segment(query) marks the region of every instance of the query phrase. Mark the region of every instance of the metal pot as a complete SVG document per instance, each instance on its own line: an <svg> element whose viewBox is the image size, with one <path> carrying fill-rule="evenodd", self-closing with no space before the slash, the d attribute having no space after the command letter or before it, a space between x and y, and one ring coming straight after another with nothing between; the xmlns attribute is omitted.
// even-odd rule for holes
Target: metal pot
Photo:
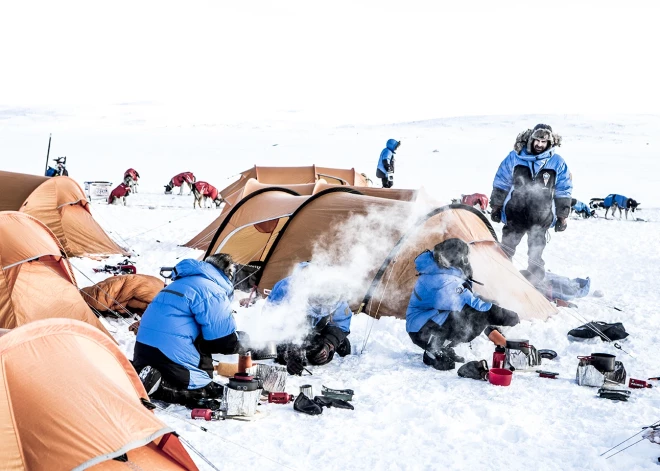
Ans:
<svg viewBox="0 0 660 471"><path fill-rule="evenodd" d="M524 354L528 355L530 353L529 344L529 340L525 339L506 339L506 348L508 349L521 350Z"/></svg>
<svg viewBox="0 0 660 471"><path fill-rule="evenodd" d="M592 353L590 357L591 357L591 364L598 370L602 373L606 372L610 372L614 371L615 367L615 360L616 356L614 355L602 353Z"/></svg>
<svg viewBox="0 0 660 471"><path fill-rule="evenodd" d="M258 360L275 359L277 356L277 346L275 342L270 341L265 343L261 348L253 348L251 351L253 361L254 360Z"/></svg>

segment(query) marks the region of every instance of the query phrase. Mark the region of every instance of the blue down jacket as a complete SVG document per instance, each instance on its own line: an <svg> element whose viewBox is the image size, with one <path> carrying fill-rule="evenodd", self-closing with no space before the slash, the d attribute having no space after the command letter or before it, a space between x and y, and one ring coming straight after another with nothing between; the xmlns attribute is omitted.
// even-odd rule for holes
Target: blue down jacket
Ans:
<svg viewBox="0 0 660 471"><path fill-rule="evenodd" d="M172 361L186 368L190 372L189 389L205 387L212 380L208 373L199 368L201 355L193 343L201 334L205 340L213 340L230 335L236 331L236 325L230 305L233 299L233 285L225 275L210 264L190 259L186 259L178 263L173 271L173 282L160 291L150 304L142 317L137 337L138 342L157 348Z"/></svg>
<svg viewBox="0 0 660 471"><path fill-rule="evenodd" d="M377 174L378 178L383 178L387 176L388 169L392 168L393 172L393 163L395 151L399 142L394 139L389 139L386 144L386 147L382 151L380 155L377 167Z"/></svg>
<svg viewBox="0 0 660 471"><path fill-rule="evenodd" d="M510 152L500 165L494 179L493 188L507 192L503 204L497 202L495 197L491 197L491 206L502 206L502 221L505 225L511 223L528 227L535 225L554 226L557 212L562 217L567 217L570 209L570 200L573 186L570 172L563 158L556 151L556 146L538 155L529 155L525 148L518 154L514 151ZM556 209L557 202L563 202L567 200L567 205L561 207L559 213Z"/></svg>
<svg viewBox="0 0 660 471"><path fill-rule="evenodd" d="M348 302L344 301L340 301L330 306L313 304L308 304L306 313L313 327L317 325L321 319L330 315L328 325L335 326L347 333L350 332L350 326L353 313L350 309ZM277 282L274 286L266 301L266 305L276 305L287 301L289 296L291 281L291 275ZM308 262L303 262L298 265L298 268L304 268Z"/></svg>
<svg viewBox="0 0 660 471"><path fill-rule="evenodd" d="M412 292L406 314L406 326L407 332L418 332L428 320L432 320L439 325L443 325L451 311L461 311L466 304L479 311L485 312L491 309L493 303L485 302L473 294L471 290L465 287L466 282L460 269L454 268L442 268L434 261L431 251L424 251L415 260L415 266L420 275Z"/></svg>

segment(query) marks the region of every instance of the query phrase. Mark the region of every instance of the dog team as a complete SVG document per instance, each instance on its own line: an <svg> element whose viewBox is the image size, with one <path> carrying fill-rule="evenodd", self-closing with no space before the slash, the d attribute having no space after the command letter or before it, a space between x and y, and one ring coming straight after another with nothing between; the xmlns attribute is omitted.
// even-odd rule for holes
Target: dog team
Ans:
<svg viewBox="0 0 660 471"><path fill-rule="evenodd" d="M187 194L194 195L193 208L199 207L200 209L210 207L214 204L218 209L224 201L216 187L204 181L197 181L195 175L191 172L183 172L174 176L165 187L165 194L171 194L174 188L179 187L179 196L183 195L185 186L188 190ZM110 194L108 200L108 204L121 204L126 205L126 198L132 193L137 193L138 183L140 176L134 168L130 168L124 172L124 179Z"/></svg>

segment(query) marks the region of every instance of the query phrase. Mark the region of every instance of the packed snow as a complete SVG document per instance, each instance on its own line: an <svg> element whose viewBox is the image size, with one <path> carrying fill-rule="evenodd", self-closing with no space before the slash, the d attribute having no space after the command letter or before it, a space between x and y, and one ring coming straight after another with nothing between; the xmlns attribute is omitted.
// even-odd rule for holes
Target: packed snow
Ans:
<svg viewBox="0 0 660 471"><path fill-rule="evenodd" d="M516 372L509 388L458 377L455 371L440 372L422 364L422 351L409 340L403 319L354 316L350 337L354 354L311 369L313 376L288 377L287 391L297 395L300 385L311 384L317 396L322 387L355 389L354 410L325 409L320 416L305 416L288 405L264 403L258 407L264 417L254 421L190 422L188 411L178 405L158 414L220 470L251 466L264 470L329 470L512 469L567 470L656 469L660 448L646 440L606 461L601 453L660 419L660 388L633 390L628 403L598 398L595 388L579 387L574 380L578 356L597 352L614 353L632 378L659 377L657 308L660 304L660 212L654 200L659 171L660 116L520 116L451 118L384 125L313 126L295 122L192 126L160 122L154 119L136 124L119 119L101 132L93 126L59 125L51 155L68 155L68 171L76 181L107 180L119 183L125 169L133 166L141 175L139 193L129 196L125 207L92 201L92 214L113 239L131 250L138 273L158 276L161 267L204 255L202 251L181 246L218 216L218 209L192 210L192 196L164 195L162 188L174 174L188 170L221 189L239 172L253 165L317 165L352 168L368 174L374 182L377 157L389 137L403 140L397 155L395 188L422 188L442 206L462 193L489 193L497 166L510 150L518 133L541 122L550 124L565 139L559 151L573 173L574 197L582 201L616 192L641 201L640 211L620 220L570 218L566 232L553 233L544 254L546 268L560 275L591 278L591 295L574 301L578 308L562 308L546 322L528 320L504 331L508 338L528 338L536 347L556 350L557 360L543 360L542 369L559 372L558 379L545 379L532 372ZM28 114L10 119L0 133L0 145L16 156L2 169L40 174L43 165L32 157L45 153L47 130L57 121ZM621 321L631 335L620 343L625 353L600 340L570 341L566 332L591 320ZM91 285L110 275L92 271L100 265L118 263L124 257L114 256L104 260L72 258L79 287ZM492 359L493 346L484 335L456 350L468 360ZM123 352L131 358L135 338L126 321L107 321ZM260 315L263 299L246 309L237 302L248 294L237 292L234 307L239 328L244 328ZM526 268L526 243L524 239L513 262L517 268ZM201 469L211 469L202 459L191 453ZM493 224L499 235L502 224Z"/></svg>

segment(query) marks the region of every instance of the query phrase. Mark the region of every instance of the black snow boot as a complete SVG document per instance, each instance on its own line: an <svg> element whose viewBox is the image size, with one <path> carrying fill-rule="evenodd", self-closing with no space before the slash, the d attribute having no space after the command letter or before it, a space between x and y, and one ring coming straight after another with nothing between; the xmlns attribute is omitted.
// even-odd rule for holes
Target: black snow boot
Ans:
<svg viewBox="0 0 660 471"><path fill-rule="evenodd" d="M436 369L442 371L451 370L455 368L455 362L449 355L446 351L446 347L435 351L427 350L424 352L423 359L424 364L431 366Z"/></svg>
<svg viewBox="0 0 660 471"><path fill-rule="evenodd" d="M156 392L160 386L162 380L162 376L160 372L156 369L150 366L144 366L138 375L146 391L148 396L152 396Z"/></svg>
<svg viewBox="0 0 660 471"><path fill-rule="evenodd" d="M462 357L456 354L455 350L451 347L445 347L442 349L454 362L459 363L464 363L466 360Z"/></svg>

